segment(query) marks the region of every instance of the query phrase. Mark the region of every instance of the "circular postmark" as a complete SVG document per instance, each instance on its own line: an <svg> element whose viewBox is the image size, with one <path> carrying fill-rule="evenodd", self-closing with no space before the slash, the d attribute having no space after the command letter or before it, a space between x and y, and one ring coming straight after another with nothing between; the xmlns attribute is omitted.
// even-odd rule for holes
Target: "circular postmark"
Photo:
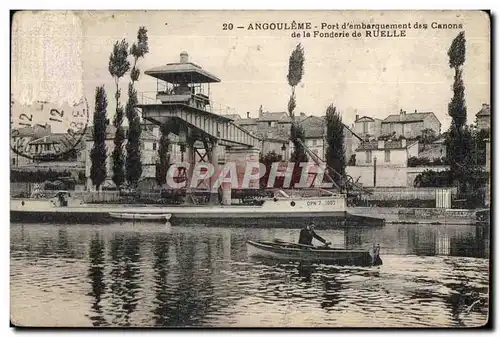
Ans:
<svg viewBox="0 0 500 337"><path fill-rule="evenodd" d="M11 104L11 150L16 154L23 157L37 161L65 160L76 157L82 146L89 122L89 109L87 99L84 97L77 102L60 106L44 101L39 101L30 105L19 105Z"/></svg>

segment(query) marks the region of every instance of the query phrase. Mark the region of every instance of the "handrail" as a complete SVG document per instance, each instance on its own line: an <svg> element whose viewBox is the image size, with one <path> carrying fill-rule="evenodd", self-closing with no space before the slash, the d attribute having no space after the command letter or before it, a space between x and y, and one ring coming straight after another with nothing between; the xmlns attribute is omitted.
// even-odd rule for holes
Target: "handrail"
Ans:
<svg viewBox="0 0 500 337"><path fill-rule="evenodd" d="M203 105L202 110L222 116L230 114L236 114L236 110L231 107L214 101L206 98L201 97L197 94L188 93L187 95L191 95L192 99L197 102L204 103L208 101L208 107L205 105ZM153 91L144 91L138 93L138 99L139 103L144 105L149 104L161 104L161 101L157 97L158 94L169 96L174 96L177 94L172 93Z"/></svg>

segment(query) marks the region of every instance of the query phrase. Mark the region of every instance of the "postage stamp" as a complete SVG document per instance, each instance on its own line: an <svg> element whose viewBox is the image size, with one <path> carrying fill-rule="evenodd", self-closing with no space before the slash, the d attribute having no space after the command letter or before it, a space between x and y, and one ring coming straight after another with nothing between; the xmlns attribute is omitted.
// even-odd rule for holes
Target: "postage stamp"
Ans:
<svg viewBox="0 0 500 337"><path fill-rule="evenodd" d="M430 327L484 327L490 323L491 95L491 14L482 11L147 11L17 11L11 15L11 95L10 110L11 324L16 327Z"/></svg>

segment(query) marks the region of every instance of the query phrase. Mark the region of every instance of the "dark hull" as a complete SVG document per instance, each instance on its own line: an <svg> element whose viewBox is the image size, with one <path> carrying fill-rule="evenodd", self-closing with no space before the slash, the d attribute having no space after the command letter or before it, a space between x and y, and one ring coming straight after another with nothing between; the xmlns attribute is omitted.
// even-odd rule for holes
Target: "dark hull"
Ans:
<svg viewBox="0 0 500 337"><path fill-rule="evenodd" d="M279 261L284 262L318 263L325 264L348 265L381 265L382 261L379 256L373 257L368 251L362 250L333 249L331 248L311 248L287 243L261 242L247 241L247 249L248 255L252 258Z"/></svg>
<svg viewBox="0 0 500 337"><path fill-rule="evenodd" d="M172 225L196 225L224 227L225 226L237 227L280 228L301 228L306 223L312 220L316 223L318 229L341 228L359 226L380 226L384 225L384 220L375 218L364 217L351 215L347 213L331 215L319 214L313 216L304 214L286 215L270 215L247 216L218 213L220 214L202 214L193 212L193 214L183 214L180 216L173 213L170 221ZM104 212L42 212L10 211L11 222L32 223L45 223L49 222L56 223L93 223L98 224L118 222L133 221L134 220L116 219L111 218L109 214Z"/></svg>

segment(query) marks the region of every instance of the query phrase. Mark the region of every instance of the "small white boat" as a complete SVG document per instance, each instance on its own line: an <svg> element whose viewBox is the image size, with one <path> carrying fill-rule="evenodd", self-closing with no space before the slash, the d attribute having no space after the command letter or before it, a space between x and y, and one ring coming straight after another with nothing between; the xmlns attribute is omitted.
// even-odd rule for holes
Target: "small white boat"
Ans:
<svg viewBox="0 0 500 337"><path fill-rule="evenodd" d="M161 221L165 222L170 220L172 215L169 213L160 213L156 214L142 213L120 213L110 212L109 214L111 218L124 220L139 221Z"/></svg>

